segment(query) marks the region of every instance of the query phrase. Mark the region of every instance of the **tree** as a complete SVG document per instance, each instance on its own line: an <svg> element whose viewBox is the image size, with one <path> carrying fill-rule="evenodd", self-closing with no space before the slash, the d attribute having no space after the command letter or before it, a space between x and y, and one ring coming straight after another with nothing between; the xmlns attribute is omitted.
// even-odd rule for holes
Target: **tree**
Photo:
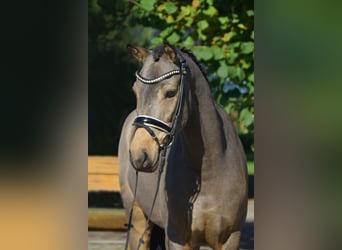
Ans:
<svg viewBox="0 0 342 250"><path fill-rule="evenodd" d="M232 117L240 135L247 134L253 137L254 129L254 14L252 1L200 0L172 1L148 0L131 0L132 20L145 26L154 28L159 31L151 40L151 47L166 41L172 44L178 44L191 50L204 65L207 70L211 89L216 100Z"/></svg>
<svg viewBox="0 0 342 250"><path fill-rule="evenodd" d="M123 119L134 108L135 102L131 89L131 84L134 80L134 69L138 68L136 62L130 58L126 51L126 43L147 47L153 47L165 41L175 45L183 46L191 50L207 70L209 82L214 98L232 117L245 146L247 152L253 144L254 120L254 14L252 1L201 0L168 1L154 0L128 0L124 1L102 0L88 0L89 16L89 154L107 154L116 153L118 140Z"/></svg>

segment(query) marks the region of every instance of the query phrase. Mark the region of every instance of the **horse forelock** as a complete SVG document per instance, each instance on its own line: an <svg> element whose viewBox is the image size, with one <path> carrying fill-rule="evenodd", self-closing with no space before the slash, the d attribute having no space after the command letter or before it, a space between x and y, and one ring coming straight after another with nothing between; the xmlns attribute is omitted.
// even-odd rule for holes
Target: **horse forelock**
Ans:
<svg viewBox="0 0 342 250"><path fill-rule="evenodd" d="M198 60L194 54L188 49L184 47L178 47L182 53L183 53L190 57L191 59L197 66L200 70L203 76L204 76L208 83L209 83L208 76L207 78L207 73L204 67ZM163 54L164 52L165 44L162 44L153 49L152 54L152 56L155 62L159 60ZM172 47L174 47L173 45Z"/></svg>
<svg viewBox="0 0 342 250"><path fill-rule="evenodd" d="M163 44L161 44L152 51L152 54L154 61L158 61L163 54L164 53L164 49L165 45Z"/></svg>

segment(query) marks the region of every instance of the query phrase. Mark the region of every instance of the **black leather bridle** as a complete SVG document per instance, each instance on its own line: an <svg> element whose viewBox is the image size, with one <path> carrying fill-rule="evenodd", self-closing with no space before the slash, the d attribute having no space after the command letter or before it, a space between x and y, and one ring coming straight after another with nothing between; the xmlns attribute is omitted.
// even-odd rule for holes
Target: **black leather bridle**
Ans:
<svg viewBox="0 0 342 250"><path fill-rule="evenodd" d="M157 144L159 149L158 158L155 165L150 168L146 169L142 168L138 168L132 164L134 168L138 171L147 172L153 172L157 169L158 165L158 161L161 168L165 162L159 162L164 158L159 155L166 156L166 149L172 144L183 108L184 96L184 77L187 73L187 67L186 62L183 56L179 51L178 48L176 48L180 66L179 65L179 69L170 71L156 78L152 79L148 79L141 76L137 71L135 74L137 79L144 84L153 85L158 83L162 81L175 75L180 75L179 95L176 108L170 125L167 123L157 118L145 115L140 115L136 116L132 124L138 128L143 128L147 131ZM164 139L164 143L160 143L158 138L152 128L154 128L167 134Z"/></svg>

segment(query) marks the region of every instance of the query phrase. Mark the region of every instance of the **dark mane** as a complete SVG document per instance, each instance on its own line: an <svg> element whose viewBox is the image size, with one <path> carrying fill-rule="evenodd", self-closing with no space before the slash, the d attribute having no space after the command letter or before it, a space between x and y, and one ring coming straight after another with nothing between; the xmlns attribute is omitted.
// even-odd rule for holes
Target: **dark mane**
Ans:
<svg viewBox="0 0 342 250"><path fill-rule="evenodd" d="M205 70L201 64L197 59L193 53L191 51L184 47L182 47L180 48L181 52L182 52L186 54L193 60L200 70L207 81L209 84L209 82L206 71Z"/></svg>

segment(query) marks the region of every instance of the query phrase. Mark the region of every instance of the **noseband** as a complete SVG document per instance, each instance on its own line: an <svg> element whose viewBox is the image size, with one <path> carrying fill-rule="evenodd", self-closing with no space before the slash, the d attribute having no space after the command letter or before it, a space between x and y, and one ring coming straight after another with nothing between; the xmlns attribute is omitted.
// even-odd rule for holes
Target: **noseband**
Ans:
<svg viewBox="0 0 342 250"><path fill-rule="evenodd" d="M179 122L179 118L183 108L184 92L184 77L187 73L187 67L186 62L183 56L179 51L177 47L177 55L180 60L180 65L179 69L170 71L156 78L152 79L148 79L141 76L137 71L135 74L137 79L144 84L151 85L157 84L162 81L175 75L180 75L179 95L175 112L173 116L171 124L169 124L157 118L145 115L140 115L136 116L132 124L138 128L144 128L150 135L157 144L159 149L158 155L158 159L155 163L159 163L160 167L162 168L165 162L160 162L158 161L162 159L165 160L166 150L173 142L177 127ZM166 134L163 144L162 142L161 144L152 127ZM138 171L149 172L154 172L157 168L158 164L156 164L150 169L138 169L132 164L134 168ZM161 159L160 159L159 155L162 155Z"/></svg>

